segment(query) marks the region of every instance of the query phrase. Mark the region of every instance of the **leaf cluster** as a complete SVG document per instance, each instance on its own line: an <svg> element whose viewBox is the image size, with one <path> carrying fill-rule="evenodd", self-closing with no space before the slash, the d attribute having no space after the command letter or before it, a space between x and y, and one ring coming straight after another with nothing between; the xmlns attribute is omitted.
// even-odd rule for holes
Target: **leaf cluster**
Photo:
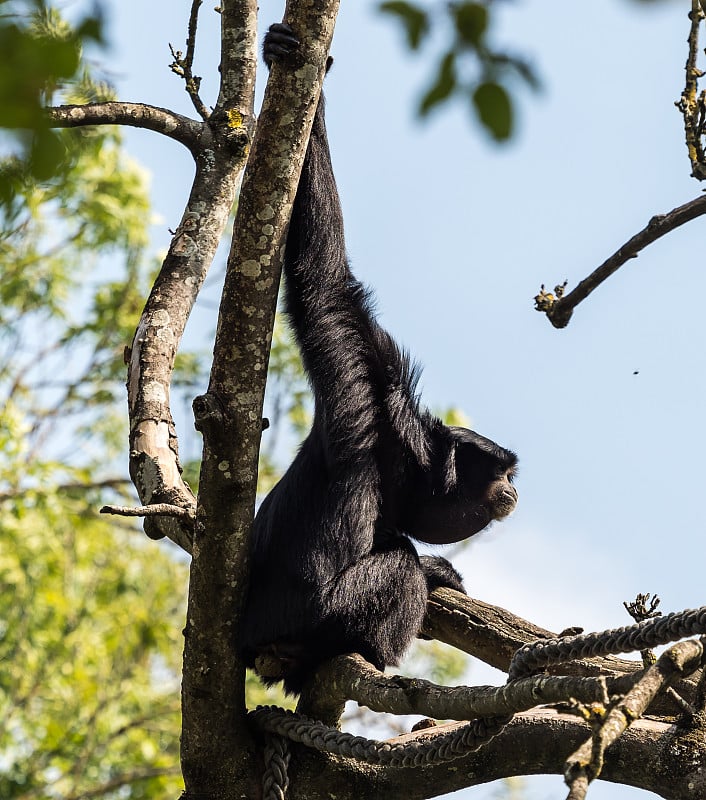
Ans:
<svg viewBox="0 0 706 800"><path fill-rule="evenodd" d="M146 175L122 154L120 138L115 132L73 136L71 130L60 133L72 151L70 169L59 179L39 184L26 171L15 189L12 203L4 206L0 218L0 260L3 276L0 298L0 421L12 413L24 416L28 429L26 444L30 451L45 440L59 419L89 414L81 423L104 416L122 393L120 385L123 380L122 351L131 339L141 309L149 271L145 255L149 209ZM14 164L14 158L0 164L0 175Z"/></svg>
<svg viewBox="0 0 706 800"><path fill-rule="evenodd" d="M143 541L135 529L119 529L87 511L84 499L51 492L0 501L0 523L3 545L0 555L0 753L0 796L8 800L21 797L78 797L89 791L110 796L119 789L123 798L166 797L178 794L179 642L183 620L182 593L174 588L184 586L186 567Z"/></svg>
<svg viewBox="0 0 706 800"><path fill-rule="evenodd" d="M505 141L512 136L515 117L513 95L514 82L518 79L533 88L538 88L538 80L533 69L526 60L497 48L492 44L490 31L496 4L493 0L482 2L461 1L426 6L400 0L379 3L380 11L397 19L405 34L407 44L411 50L418 50L431 39L435 28L447 29L443 39L451 42L438 57L434 78L420 100L418 111L422 118L452 98L461 100L469 106L476 118L495 141Z"/></svg>
<svg viewBox="0 0 706 800"><path fill-rule="evenodd" d="M0 127L10 129L20 149L19 156L33 178L45 179L54 174L64 161L66 156L63 138L50 128L44 112L46 106L63 86L79 77L82 48L85 42L103 43L103 24L99 11L86 15L74 26L70 26L55 9L48 6L44 0L0 0L0 52L4 53L0 66ZM0 199L7 199L7 184Z"/></svg>

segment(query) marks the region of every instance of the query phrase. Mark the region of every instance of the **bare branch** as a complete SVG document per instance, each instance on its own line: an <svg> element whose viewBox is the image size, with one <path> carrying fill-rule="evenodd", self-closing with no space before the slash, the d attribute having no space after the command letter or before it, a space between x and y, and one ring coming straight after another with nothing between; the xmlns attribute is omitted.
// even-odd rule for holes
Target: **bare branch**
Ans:
<svg viewBox="0 0 706 800"><path fill-rule="evenodd" d="M706 133L706 92L698 92L698 83L704 74L697 66L699 51L699 29L706 15L701 0L692 0L692 8L689 14L690 22L690 30L688 38L689 51L685 68L686 76L685 87L679 100L675 104L682 114L684 121L686 143L692 168L692 177L701 180L706 179L706 155L704 151L703 138Z"/></svg>
<svg viewBox="0 0 706 800"><path fill-rule="evenodd" d="M614 743L630 724L643 715L657 694L677 678L691 673L701 665L703 647L700 642L694 640L679 643L669 648L633 687L627 695L611 708L600 725L595 735L590 738L566 760L565 781L570 788L569 799L583 800L588 783L600 775L607 748Z"/></svg>
<svg viewBox="0 0 706 800"><path fill-rule="evenodd" d="M451 645L480 659L496 668L507 672L514 654L521 646L538 640L556 638L556 633L543 628L508 611L443 587L431 593L423 626L423 634ZM549 669L554 674L567 674L588 676L630 674L638 670L640 666L637 662L610 657L578 659L558 669Z"/></svg>
<svg viewBox="0 0 706 800"><path fill-rule="evenodd" d="M706 195L697 198L664 214L652 217L645 228L631 238L590 275L582 281L569 293L557 299L552 295L543 291L535 297L535 305L537 310L545 312L552 325L557 328L562 328L568 325L575 307L587 297L603 282L628 261L637 257L638 253L646 247L680 226L706 213Z"/></svg>
<svg viewBox="0 0 706 800"><path fill-rule="evenodd" d="M54 126L66 128L95 125L124 125L147 129L163 134L181 143L193 152L197 145L202 128L201 123L166 109L140 103L114 102L107 102L82 105L66 105L50 108L47 112Z"/></svg>
<svg viewBox="0 0 706 800"><path fill-rule="evenodd" d="M109 514L130 517L169 516L193 522L195 519L195 514L192 508L184 508L177 506L162 503L146 506L132 507L109 505L101 507L100 514Z"/></svg>
<svg viewBox="0 0 706 800"><path fill-rule="evenodd" d="M170 46L174 61L171 65L171 70L184 79L186 89L198 114L205 120L209 119L210 113L201 99L199 93L201 78L193 75L192 71L198 23L198 16L202 0L192 0L191 12L189 19L186 56L182 55L181 51L176 51Z"/></svg>

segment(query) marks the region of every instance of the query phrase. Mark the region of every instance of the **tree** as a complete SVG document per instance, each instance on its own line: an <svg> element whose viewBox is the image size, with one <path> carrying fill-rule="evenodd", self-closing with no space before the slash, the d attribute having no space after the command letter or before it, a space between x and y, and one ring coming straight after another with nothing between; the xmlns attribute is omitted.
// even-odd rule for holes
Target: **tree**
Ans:
<svg viewBox="0 0 706 800"><path fill-rule="evenodd" d="M233 200L236 173L244 161L252 122L252 75L255 60L254 11L248 4L224 5L221 9L225 42L220 101L210 115L198 98L198 81L191 73L192 36L185 55L174 54L204 124L154 108L113 103L54 109L53 121L70 126L123 121L167 133L191 149L197 163L197 174L189 204L143 314L130 357L131 466L133 478L150 515L147 530L152 536L165 535L187 549L194 543L184 676L183 764L188 794L232 795L254 793L259 776L258 743L243 715L243 677L232 651L230 631L245 577L245 542L254 504L256 459L261 423L261 392L277 282L277 259L297 171L306 139L305 124L281 119L277 108L294 109L304 120L315 102L335 11L332 3L315 6L291 4L288 14L299 30L307 32L305 57L319 68L297 78L275 72L258 123L239 204L236 232L222 305L209 393L197 402L196 415L206 443L197 503L180 478L168 402L171 367L185 317L200 285ZM336 794L371 796L371 782L401 796L420 796L469 783L468 766L480 780L514 771L555 770L587 731L576 721L534 712L531 717L519 717L476 756L465 756L463 774L442 764L412 773L392 767L362 768L297 750L291 769L293 794L313 796L336 787ZM596 724L596 740L607 739L613 719L586 703L605 699L604 681L531 679L502 694L462 691L439 698L432 688L397 682L396 690L351 657L322 671L306 702L324 718L341 702L330 686L347 686L345 692L376 706L408 710L410 689L418 696L414 707L441 716L440 709L483 708L480 716L504 713L535 704L540 691L544 699L578 698L585 704L577 708ZM604 774L650 787L670 797L687 796L684 762L667 762L680 747L664 747L675 738L692 759L701 753L689 734L657 723L632 726L636 740L620 739L618 750L608 749ZM501 613L502 625L491 625L499 611L441 593L430 611L429 633L475 650L482 645L467 642L465 626L475 617L487 618L484 657L507 669L511 653L523 640L547 633ZM635 684L644 697L667 680L670 664L685 670L699 665L698 648L675 650ZM629 675L609 684L612 690L626 692L635 668L615 662L573 667L581 671L602 668ZM585 765L581 753L575 761L574 797L596 769L595 761ZM629 693L631 716L645 710ZM261 235L267 240L269 256L262 258ZM679 688L698 704L689 685ZM448 626L449 613L464 624ZM262 312L255 326L252 308Z"/></svg>

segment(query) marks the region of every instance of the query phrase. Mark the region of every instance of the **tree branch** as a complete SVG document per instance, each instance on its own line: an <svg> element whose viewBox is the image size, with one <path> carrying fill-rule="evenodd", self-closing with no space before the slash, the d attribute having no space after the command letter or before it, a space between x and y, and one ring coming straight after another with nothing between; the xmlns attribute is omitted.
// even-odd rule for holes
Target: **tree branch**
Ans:
<svg viewBox="0 0 706 800"><path fill-rule="evenodd" d="M703 644L693 640L679 643L669 648L624 697L612 707L591 737L580 746L567 760L564 773L566 782L570 789L568 800L584 800L589 783L601 774L607 748L612 745L631 723L643 715L658 693L680 676L688 675L701 665L703 654Z"/></svg>
<svg viewBox="0 0 706 800"><path fill-rule="evenodd" d="M682 114L684 121L685 136L689 158L692 168L691 176L701 181L706 179L706 157L702 140L706 131L706 92L698 92L698 82L704 75L697 65L699 53L699 35L700 27L706 15L701 0L692 0L692 8L689 14L690 22L690 30L688 38L689 51L685 67L685 87L679 100L675 104Z"/></svg>
<svg viewBox="0 0 706 800"><path fill-rule="evenodd" d="M301 746L295 746L289 772L291 798L305 797L309 800L321 800L335 796L340 800L359 800L370 795L370 787L375 786L375 795L390 800L418 800L512 776L540 774L563 774L565 756L579 747L590 731L585 721L547 709L516 715L501 733L479 750L454 761L451 768L445 763L412 768L372 766L344 758L327 757ZM706 795L706 741L701 728L683 728L670 724L645 719L636 721L607 751L601 778L653 792L669 800L689 800ZM440 726L447 730L459 727L462 723ZM438 735L438 728L431 728L428 736ZM685 763L684 752L690 754Z"/></svg>
<svg viewBox="0 0 706 800"><path fill-rule="evenodd" d="M253 95L257 68L257 47L250 35L257 30L257 4L247 0L224 0L220 5L221 27L221 51L220 67L221 79L219 94L214 111L215 116L238 114L246 105L243 99ZM235 124L243 121L234 116L231 121Z"/></svg>
<svg viewBox="0 0 706 800"><path fill-rule="evenodd" d="M166 504L153 504L148 506L132 507L108 505L102 506L99 513L131 517L170 516L185 520L190 523L194 523L195 515L192 509Z"/></svg>
<svg viewBox="0 0 706 800"><path fill-rule="evenodd" d="M302 702L308 716L330 722L330 712L350 699L375 711L403 715L417 714L437 719L454 719L463 720L512 714L528 710L542 704L567 702L572 697L584 703L607 703L609 695L628 692L642 676L643 672L617 678L555 676L543 675L518 680L500 687L440 686L422 679L382 673L357 654L336 657L319 668L302 695Z"/></svg>
<svg viewBox="0 0 706 800"><path fill-rule="evenodd" d="M198 126L201 132L194 150L196 173L187 206L144 310L131 347L126 354L128 365L128 404L130 420L130 473L143 505L164 503L195 511L195 496L181 478L177 438L169 404L170 382L176 353L187 320L214 256L234 202L237 181L247 156L253 119L254 75L244 74L235 94L220 97L225 107ZM242 43L240 64L255 65L256 42L255 38L256 0L230 0L223 3L225 15L236 28ZM168 537L191 553L194 525L173 517L158 516L145 519L145 532L153 538Z"/></svg>
<svg viewBox="0 0 706 800"><path fill-rule="evenodd" d="M568 325L575 307L587 297L603 282L629 260L637 257L638 253L646 247L678 227L706 213L706 195L697 198L665 214L653 216L645 228L630 239L591 274L577 285L571 292L558 299L542 289L535 299L536 310L544 312L554 327L562 328Z"/></svg>
<svg viewBox="0 0 706 800"><path fill-rule="evenodd" d="M151 130L165 135L181 143L191 151L195 151L202 128L202 123L163 108L140 103L116 102L106 102L81 105L65 105L49 108L47 112L54 127L68 128L95 125L124 125Z"/></svg>
<svg viewBox="0 0 706 800"><path fill-rule="evenodd" d="M543 639L555 639L557 634L534 624L500 607L493 606L449 589L437 589L430 595L423 630L424 634L453 646L478 658L500 670L507 672L514 654L521 646ZM622 675L631 676L641 669L641 663L612 656L575 659L570 662L548 667L546 673L556 675L595 676L618 677ZM676 687L679 694L692 704L696 702L697 686L695 679L680 680ZM651 709L651 713L674 714L674 704L668 697L659 695Z"/></svg>
<svg viewBox="0 0 706 800"><path fill-rule="evenodd" d="M199 93L201 78L193 75L192 71L198 23L198 16L202 0L192 0L191 10L188 28L186 57L182 57L181 51L177 51L170 45L171 51L175 61L170 65L173 72L183 78L185 82L185 87L197 112L204 120L208 120L210 113L201 99Z"/></svg>
<svg viewBox="0 0 706 800"><path fill-rule="evenodd" d="M44 484L40 486L29 486L19 487L12 490L0 493L0 502L23 497L29 494L46 495L54 491L60 494L76 492L88 492L103 489L112 489L116 491L126 490L132 484L127 478L108 478L103 480L87 482L69 482L53 487Z"/></svg>

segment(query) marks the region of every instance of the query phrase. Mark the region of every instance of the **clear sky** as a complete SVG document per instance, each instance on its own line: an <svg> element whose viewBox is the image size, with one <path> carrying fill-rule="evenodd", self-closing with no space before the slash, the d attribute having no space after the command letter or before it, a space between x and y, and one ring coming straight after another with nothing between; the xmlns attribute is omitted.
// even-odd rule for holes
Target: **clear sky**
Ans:
<svg viewBox="0 0 706 800"><path fill-rule="evenodd" d="M429 77L429 62L410 57L394 24L374 13L370 0L343 2L332 50L337 63L327 81L329 135L347 223L348 247L356 274L375 288L381 320L424 366L422 393L428 405L463 407L476 429L519 452L519 506L513 517L472 542L459 561L469 592L557 631L576 624L590 631L629 623L621 603L641 592L658 592L665 612L706 603L702 587L705 516L700 463L704 449L703 297L706 293L703 244L706 220L698 220L666 237L624 268L578 309L568 329L557 332L531 305L541 282L551 286L567 277L572 287L657 214L697 197L702 188L691 178L680 117L673 104L682 90L690 3L593 0L589 3L524 0L497 4L502 13L495 41L531 58L544 82L541 94L523 93L517 137L502 150L489 143L462 106L443 109L428 122L418 123L413 109ZM183 49L189 3L128 1L109 5L112 48L105 60L122 100L145 101L193 115L180 81L168 71L168 41ZM153 173L153 199L161 221L154 228L154 245L164 248L178 223L193 172L188 155L174 143L150 132L129 132L129 150ZM203 76L203 99L213 103L217 87L218 19L205 3L196 72ZM214 308L204 303L189 326L189 341L201 343L215 325ZM565 796L560 777L528 782L528 799ZM648 793L602 784L590 791L594 800L648 798ZM260 0L262 25L281 19L283 3ZM492 797L493 787L480 787L457 795L482 800ZM487 682L486 673L474 666L468 680Z"/></svg>

